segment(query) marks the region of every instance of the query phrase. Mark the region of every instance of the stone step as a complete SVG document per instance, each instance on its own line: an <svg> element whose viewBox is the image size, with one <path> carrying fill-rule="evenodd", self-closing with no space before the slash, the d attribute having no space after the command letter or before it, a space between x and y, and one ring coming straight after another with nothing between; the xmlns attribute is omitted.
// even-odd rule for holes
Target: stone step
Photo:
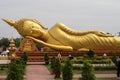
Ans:
<svg viewBox="0 0 120 80"><path fill-rule="evenodd" d="M28 58L28 62L44 62L44 58L40 58L32 57L33 58Z"/></svg>

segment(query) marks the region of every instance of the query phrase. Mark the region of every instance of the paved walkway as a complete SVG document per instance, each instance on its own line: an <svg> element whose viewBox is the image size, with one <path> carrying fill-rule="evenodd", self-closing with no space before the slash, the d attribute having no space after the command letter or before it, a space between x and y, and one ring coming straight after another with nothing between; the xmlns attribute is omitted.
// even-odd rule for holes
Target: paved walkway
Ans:
<svg viewBox="0 0 120 80"><path fill-rule="evenodd" d="M0 79L6 79L7 76L5 75L0 75Z"/></svg>
<svg viewBox="0 0 120 80"><path fill-rule="evenodd" d="M26 78L25 76L26 79L24 80L54 80L54 75L51 75L47 69L44 65L28 65L27 67Z"/></svg>

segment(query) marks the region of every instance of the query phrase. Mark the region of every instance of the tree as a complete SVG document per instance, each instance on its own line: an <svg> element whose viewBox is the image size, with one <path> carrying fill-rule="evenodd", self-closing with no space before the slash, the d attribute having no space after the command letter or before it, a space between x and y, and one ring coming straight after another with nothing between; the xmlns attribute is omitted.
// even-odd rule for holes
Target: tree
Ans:
<svg viewBox="0 0 120 80"><path fill-rule="evenodd" d="M82 72L82 78L78 79L81 80L96 80L96 78L94 74L94 69L92 65L93 64L91 64L86 61L83 63Z"/></svg>
<svg viewBox="0 0 120 80"><path fill-rule="evenodd" d="M93 58L94 56L94 51L90 50L87 52L88 59L89 58Z"/></svg>
<svg viewBox="0 0 120 80"><path fill-rule="evenodd" d="M61 64L59 59L57 58L56 57L55 65L54 70L55 68L55 78L60 78L61 70Z"/></svg>
<svg viewBox="0 0 120 80"><path fill-rule="evenodd" d="M27 52L24 52L21 56L21 57L23 60L26 65L28 59L28 55Z"/></svg>
<svg viewBox="0 0 120 80"><path fill-rule="evenodd" d="M40 49L44 47L39 44L40 43L35 42L35 44L38 50L42 50Z"/></svg>
<svg viewBox="0 0 120 80"><path fill-rule="evenodd" d="M2 38L0 41L0 46L8 47L9 46L9 42L8 38Z"/></svg>
<svg viewBox="0 0 120 80"><path fill-rule="evenodd" d="M23 60L22 59L18 59L16 60L10 64L9 71L8 72L7 79L5 80L24 80L24 76L23 78L24 73L24 69Z"/></svg>
<svg viewBox="0 0 120 80"><path fill-rule="evenodd" d="M51 59L51 66L52 74L55 74L55 68L54 70L55 66L56 59L57 58L53 57Z"/></svg>
<svg viewBox="0 0 120 80"><path fill-rule="evenodd" d="M113 53L112 56L112 58L111 58L114 64L117 65L117 57L116 53Z"/></svg>
<svg viewBox="0 0 120 80"><path fill-rule="evenodd" d="M16 47L19 47L21 42L22 38L18 38L14 39Z"/></svg>
<svg viewBox="0 0 120 80"><path fill-rule="evenodd" d="M45 53L44 56L44 60L46 65L50 64L49 63L49 57L48 53Z"/></svg>
<svg viewBox="0 0 120 80"><path fill-rule="evenodd" d="M68 59L65 63L64 68L63 66L62 72L63 80L72 80L73 76L73 66L70 60Z"/></svg>

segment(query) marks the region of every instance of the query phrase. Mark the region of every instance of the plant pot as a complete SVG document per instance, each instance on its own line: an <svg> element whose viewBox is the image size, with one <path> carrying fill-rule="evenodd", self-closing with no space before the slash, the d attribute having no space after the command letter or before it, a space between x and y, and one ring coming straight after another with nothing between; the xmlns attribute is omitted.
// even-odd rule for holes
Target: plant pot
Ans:
<svg viewBox="0 0 120 80"><path fill-rule="evenodd" d="M51 75L52 73L52 75L55 74L55 69L52 69Z"/></svg>
<svg viewBox="0 0 120 80"><path fill-rule="evenodd" d="M55 78L60 78L60 72L55 72Z"/></svg>
<svg viewBox="0 0 120 80"><path fill-rule="evenodd" d="M49 63L49 61L45 61L45 64L48 65Z"/></svg>

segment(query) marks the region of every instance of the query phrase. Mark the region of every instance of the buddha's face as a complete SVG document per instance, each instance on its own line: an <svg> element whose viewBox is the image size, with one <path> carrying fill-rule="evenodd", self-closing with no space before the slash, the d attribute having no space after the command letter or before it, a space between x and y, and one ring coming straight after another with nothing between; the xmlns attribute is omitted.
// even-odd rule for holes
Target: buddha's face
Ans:
<svg viewBox="0 0 120 80"><path fill-rule="evenodd" d="M40 23L36 20L32 19L22 19L18 21L16 21L8 19L3 19L3 21L4 21L15 28L19 33L21 35L24 37L29 36L36 38L42 38L43 36L46 32L46 29L48 28L46 28Z"/></svg>
<svg viewBox="0 0 120 80"><path fill-rule="evenodd" d="M43 35L44 33L43 34L44 30L39 24L38 24L34 22L30 21L25 21L22 28L23 28L23 30L21 34L24 36L31 36L37 38Z"/></svg>

